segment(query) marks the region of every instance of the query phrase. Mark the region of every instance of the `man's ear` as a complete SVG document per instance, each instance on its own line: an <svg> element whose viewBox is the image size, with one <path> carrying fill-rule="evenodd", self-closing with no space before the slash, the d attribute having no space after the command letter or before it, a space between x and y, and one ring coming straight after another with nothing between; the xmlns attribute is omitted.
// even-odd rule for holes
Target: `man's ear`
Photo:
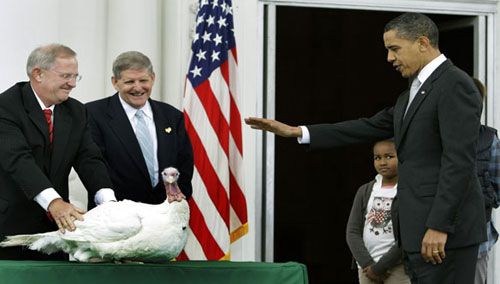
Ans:
<svg viewBox="0 0 500 284"><path fill-rule="evenodd" d="M31 74L32 78L38 82L41 82L44 74L42 71L42 69L38 67L36 67L32 69Z"/></svg>
<svg viewBox="0 0 500 284"><path fill-rule="evenodd" d="M421 52L424 52L430 48L431 48L430 40L425 36L420 36L417 40L418 45L419 45L418 47Z"/></svg>
<svg viewBox="0 0 500 284"><path fill-rule="evenodd" d="M116 84L118 80L113 76L111 78L111 82L115 90L118 91L117 86L116 88Z"/></svg>

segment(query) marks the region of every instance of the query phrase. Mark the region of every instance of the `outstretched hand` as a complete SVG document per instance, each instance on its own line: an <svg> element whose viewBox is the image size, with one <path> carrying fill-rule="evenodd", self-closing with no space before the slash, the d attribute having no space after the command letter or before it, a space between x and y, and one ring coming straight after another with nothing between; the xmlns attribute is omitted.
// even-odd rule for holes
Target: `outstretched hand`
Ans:
<svg viewBox="0 0 500 284"><path fill-rule="evenodd" d="M268 131L273 133L279 136L286 137L302 137L302 131L300 127L288 125L275 120L262 118L250 117L245 119L245 123L254 129L258 129Z"/></svg>

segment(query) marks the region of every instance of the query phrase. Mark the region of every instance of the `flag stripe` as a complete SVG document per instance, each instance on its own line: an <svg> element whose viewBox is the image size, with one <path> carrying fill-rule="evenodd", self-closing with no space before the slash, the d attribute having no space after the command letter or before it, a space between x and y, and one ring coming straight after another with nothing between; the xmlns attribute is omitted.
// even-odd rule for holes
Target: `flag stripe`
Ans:
<svg viewBox="0 0 500 284"><path fill-rule="evenodd" d="M228 83L231 101L230 104L230 125L231 133L235 141L241 156L243 156L242 132L241 129L242 121L239 109L238 110L239 100L237 90L237 80L231 80L229 75L226 81ZM228 58L228 64L229 74L233 74L232 76L236 75L237 65L236 54L236 50L234 47Z"/></svg>
<svg viewBox="0 0 500 284"><path fill-rule="evenodd" d="M242 220L246 221L247 219L247 213L244 195L243 194L233 175L234 174L230 174L230 202L236 214L240 220Z"/></svg>
<svg viewBox="0 0 500 284"><path fill-rule="evenodd" d="M242 145L241 122L241 117L235 100L232 94L233 92L229 91L230 99L230 126L229 128L238 148L241 156L243 152ZM229 60L223 63L220 67L222 75L228 86L230 84L228 61L232 59L230 56Z"/></svg>
<svg viewBox="0 0 500 284"><path fill-rule="evenodd" d="M178 257L175 259L178 261L184 261L189 260L189 259L185 251L183 250L182 250Z"/></svg>
<svg viewBox="0 0 500 284"><path fill-rule="evenodd" d="M223 251L227 251L229 248L229 242L230 238L228 229L224 221L221 217L215 204L211 202L203 202L210 199L210 198L203 182L199 175L199 172L195 169L193 175L194 187L201 189L193 192L193 198L203 215L204 220L208 229L213 236L215 240Z"/></svg>
<svg viewBox="0 0 500 284"><path fill-rule="evenodd" d="M242 121L238 106L241 102L237 91L237 82L239 81L231 77L236 77L238 60L236 47L234 45L228 54L227 67L228 68L226 82L228 85L231 99L230 108L230 130L231 134L230 145L230 169L234 176L234 181L230 182L230 203L232 207L231 214L235 212L237 216L233 219L239 219L231 223L231 242L235 241L248 232L248 221L246 201L241 185L243 185L243 165L242 161L243 157L243 152L242 133L241 129ZM239 152L239 153L235 151L235 145ZM238 227L237 223L242 223L242 225ZM224 74L227 72L221 72Z"/></svg>
<svg viewBox="0 0 500 284"><path fill-rule="evenodd" d="M242 157L237 150L233 139L231 139L230 144L230 170L231 174L230 177L230 204L234 209L239 220L243 224L247 223L247 212L246 201L241 186L243 184L242 167ZM231 231L238 228L232 226Z"/></svg>
<svg viewBox="0 0 500 284"><path fill-rule="evenodd" d="M221 67L213 71L208 80L210 83L210 87L214 96L218 103L222 114L227 125L230 120L230 93L229 88L227 83L224 79Z"/></svg>
<svg viewBox="0 0 500 284"><path fill-rule="evenodd" d="M198 86L194 88L203 106L211 124L213 128L216 132L219 139L219 142L226 155L228 155L228 146L229 126L227 122L224 118L224 116L214 95L211 89L208 81L205 81Z"/></svg>
<svg viewBox="0 0 500 284"><path fill-rule="evenodd" d="M229 228L229 202L225 190L208 158L202 142L194 129L189 116L185 112L185 118L186 128L192 144L194 156L197 156L194 160L195 167L197 168L201 178L206 186L210 198L216 205L219 213L226 224Z"/></svg>
<svg viewBox="0 0 500 284"><path fill-rule="evenodd" d="M207 259L218 259L222 258L225 254L220 248L215 240L211 234L210 234L205 222L204 222L202 218L198 218L196 223L190 224L190 228L198 241L208 245L202 246L203 251ZM190 207L191 214L197 216L202 216L202 214L198 207L196 203L191 199L189 203Z"/></svg>
<svg viewBox="0 0 500 284"><path fill-rule="evenodd" d="M243 151L242 147L242 138L241 121L241 117L238 109L234 100L232 96L231 95L230 106L230 130L240 155L242 155Z"/></svg>
<svg viewBox="0 0 500 284"><path fill-rule="evenodd" d="M230 49L231 53L232 57L233 57L236 64L238 63L237 54L237 50L236 48L232 48Z"/></svg>
<svg viewBox="0 0 500 284"><path fill-rule="evenodd" d="M207 125L208 118L206 114L203 110L203 107L197 95L191 95L191 94L185 97L185 107L187 108L200 110L189 114L190 121L192 126L202 141L210 162L216 170L216 173L225 190L227 195L229 196L229 167L230 167L228 158L224 151L221 151L217 135L213 128ZM192 90L189 80L186 86L194 94L194 90Z"/></svg>

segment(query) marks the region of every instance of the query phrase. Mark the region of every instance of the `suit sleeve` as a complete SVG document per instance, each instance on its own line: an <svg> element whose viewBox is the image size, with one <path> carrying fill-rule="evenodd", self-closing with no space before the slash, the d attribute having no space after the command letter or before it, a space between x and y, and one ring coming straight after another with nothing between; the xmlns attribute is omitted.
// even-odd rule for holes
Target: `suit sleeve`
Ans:
<svg viewBox="0 0 500 284"><path fill-rule="evenodd" d="M185 128L185 123L183 117L181 113L181 118L179 119L177 127L178 131L178 150L177 157L178 169L180 173L179 180L179 187L183 193L187 198L190 198L192 194L192 185L191 181L192 179L194 166L192 146L188 135Z"/></svg>
<svg viewBox="0 0 500 284"><path fill-rule="evenodd" d="M105 162L98 146L93 140L91 133L87 112L84 110L84 115L82 118L84 124L81 142L79 146L75 162L74 167L86 189L89 191L89 196L94 196L97 191L103 188L112 188L112 183L109 177L105 163Z"/></svg>
<svg viewBox="0 0 500 284"><path fill-rule="evenodd" d="M89 110L86 106L87 110L88 118L88 123L90 130L91 136L93 140L99 148L99 149L103 156L105 156L106 150L104 146L103 136L101 132L101 130L93 115L92 114L91 110Z"/></svg>
<svg viewBox="0 0 500 284"><path fill-rule="evenodd" d="M306 126L310 133L310 149L315 150L360 143L373 142L393 137L394 133L393 118L393 107L386 108L369 118L363 118L356 120L345 121L333 124L319 124Z"/></svg>
<svg viewBox="0 0 500 284"><path fill-rule="evenodd" d="M471 189L477 188L477 178L474 170L476 155L475 150L478 137L480 122L481 104L480 97L470 78L453 78L447 77L448 83L437 90L439 92L438 115L442 152L440 169L436 195L426 222L426 227L450 233L455 232L456 218L462 202L467 202L467 195L472 194Z"/></svg>

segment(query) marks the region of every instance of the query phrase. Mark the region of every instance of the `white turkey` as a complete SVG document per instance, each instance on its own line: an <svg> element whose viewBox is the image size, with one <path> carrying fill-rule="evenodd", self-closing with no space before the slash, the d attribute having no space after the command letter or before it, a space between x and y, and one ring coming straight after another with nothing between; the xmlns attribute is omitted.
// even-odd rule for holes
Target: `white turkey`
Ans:
<svg viewBox="0 0 500 284"><path fill-rule="evenodd" d="M124 261L141 261L150 262L167 261L179 255L186 242L189 217L189 206L177 185L177 179L180 173L174 168L167 168L162 172L167 198L162 204L154 205L125 200L117 202L106 202L85 213L83 221L75 220L76 230L63 233L57 231L28 235L21 235L9 236L0 243L1 247L14 246L27 246L33 250L37 250L49 254L59 251L64 251L78 261L85 262Z"/></svg>

